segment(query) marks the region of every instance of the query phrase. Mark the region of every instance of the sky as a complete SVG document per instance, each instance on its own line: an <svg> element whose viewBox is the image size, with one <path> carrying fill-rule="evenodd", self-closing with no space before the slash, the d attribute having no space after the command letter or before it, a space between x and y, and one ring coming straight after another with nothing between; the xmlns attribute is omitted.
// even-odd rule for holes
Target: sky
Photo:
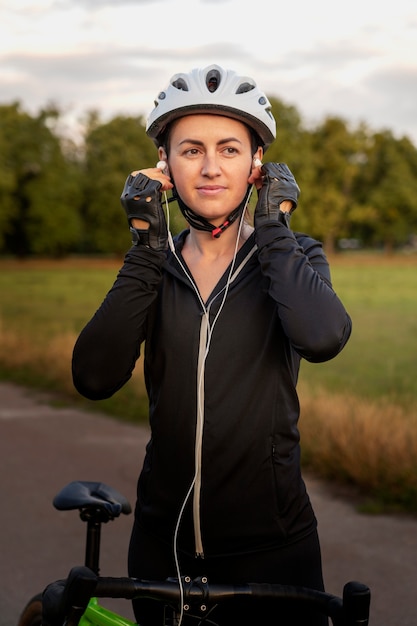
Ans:
<svg viewBox="0 0 417 626"><path fill-rule="evenodd" d="M296 108L306 128L313 127L329 116L341 117L353 128L363 121L371 131L390 130L398 139L406 134L417 147L417 0L354 0L339 2L331 0L146 0L0 0L0 105L20 101L22 109L33 115L52 102L63 112L63 131L76 134L77 124L92 110L98 111L104 122L118 115L148 115L157 94L165 87L173 74L216 63L253 78L266 94Z"/></svg>

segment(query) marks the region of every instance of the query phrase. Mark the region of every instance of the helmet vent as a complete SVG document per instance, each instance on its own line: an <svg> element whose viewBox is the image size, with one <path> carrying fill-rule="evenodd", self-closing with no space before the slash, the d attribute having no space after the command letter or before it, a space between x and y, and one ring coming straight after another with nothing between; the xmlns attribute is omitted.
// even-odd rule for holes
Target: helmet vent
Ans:
<svg viewBox="0 0 417 626"><path fill-rule="evenodd" d="M245 83L241 83L236 91L236 94L246 93L254 89L255 87L256 86L247 82L243 82Z"/></svg>
<svg viewBox="0 0 417 626"><path fill-rule="evenodd" d="M206 80L206 84L209 92L213 93L217 90L220 83L220 74L218 70L213 69L207 73Z"/></svg>
<svg viewBox="0 0 417 626"><path fill-rule="evenodd" d="M172 84L173 86L179 90L184 91L189 91L188 85L187 85L186 81L182 78L177 78Z"/></svg>

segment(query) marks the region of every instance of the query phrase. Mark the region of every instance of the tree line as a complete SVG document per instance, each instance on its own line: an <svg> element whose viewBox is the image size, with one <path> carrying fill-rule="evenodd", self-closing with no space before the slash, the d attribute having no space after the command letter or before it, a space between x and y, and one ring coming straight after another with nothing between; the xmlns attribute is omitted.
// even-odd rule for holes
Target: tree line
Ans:
<svg viewBox="0 0 417 626"><path fill-rule="evenodd" d="M146 135L144 117L118 116L106 122L101 121L99 112L87 112L83 127L82 141L77 143L59 132L63 112L51 104L32 116L23 110L20 101L0 106L0 254L20 257L37 256L60 257L71 254L122 254L130 244L130 236L119 198L129 171L154 164L157 159L156 147ZM364 122L353 129L340 117L328 116L314 128L306 128L297 109L276 98L270 98L277 124L277 140L268 150L264 160L288 163L301 189L299 208L294 214L292 226L323 241L327 251L335 252L341 242L355 241L364 247L382 247L387 251L406 246L417 238L417 149L408 137L396 138L390 130L372 131ZM185 226L178 211L171 210L171 231L175 232Z"/></svg>

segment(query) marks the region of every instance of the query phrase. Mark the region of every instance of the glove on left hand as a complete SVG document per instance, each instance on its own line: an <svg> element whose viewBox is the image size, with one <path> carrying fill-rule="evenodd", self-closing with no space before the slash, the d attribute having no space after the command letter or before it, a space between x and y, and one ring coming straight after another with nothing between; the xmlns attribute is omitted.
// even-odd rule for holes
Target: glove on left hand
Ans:
<svg viewBox="0 0 417 626"><path fill-rule="evenodd" d="M261 169L263 176L262 186L259 192L258 201L255 209L254 218L255 228L268 224L280 222L282 223L280 205L283 201L288 200L292 202L293 207L286 217L289 218L290 214L296 209L300 192L300 190L291 171L285 163L265 163ZM288 224L289 219L285 219L284 223Z"/></svg>
<svg viewBox="0 0 417 626"><path fill-rule="evenodd" d="M161 194L160 190L162 186L161 182L150 178L139 172L136 176L129 175L127 179L120 199L127 216L131 232L133 236L133 243L151 248L160 251L167 249L168 235L166 221L161 202ZM133 226L131 220L135 218L149 223L149 228L140 229Z"/></svg>

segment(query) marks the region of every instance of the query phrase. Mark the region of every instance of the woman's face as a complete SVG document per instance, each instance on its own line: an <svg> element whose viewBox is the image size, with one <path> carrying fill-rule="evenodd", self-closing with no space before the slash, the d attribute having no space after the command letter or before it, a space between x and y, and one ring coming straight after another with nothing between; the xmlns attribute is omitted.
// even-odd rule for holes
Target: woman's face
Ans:
<svg viewBox="0 0 417 626"><path fill-rule="evenodd" d="M168 162L170 173L178 193L185 204L198 214L213 222L225 218L243 201L248 185L248 181L253 165L251 149L251 139L249 130L243 123L223 116L204 114L197 114L184 117L173 123L170 133ZM261 158L260 149L255 156Z"/></svg>

